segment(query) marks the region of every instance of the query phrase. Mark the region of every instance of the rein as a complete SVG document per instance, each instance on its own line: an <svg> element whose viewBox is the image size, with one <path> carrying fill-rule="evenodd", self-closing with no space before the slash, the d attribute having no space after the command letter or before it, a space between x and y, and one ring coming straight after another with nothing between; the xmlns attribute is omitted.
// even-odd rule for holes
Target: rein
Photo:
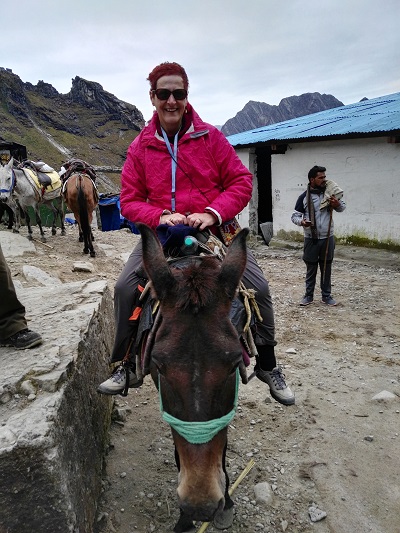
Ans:
<svg viewBox="0 0 400 533"><path fill-rule="evenodd" d="M238 400L239 381L240 373L238 367L236 370L236 386L234 404L233 409L225 415L219 418L201 422L189 422L178 419L163 410L163 405L162 400L160 374L158 375L159 379L159 387L160 409L163 420L169 424L180 435L187 441L192 444L204 444L208 442L231 422L235 414Z"/></svg>

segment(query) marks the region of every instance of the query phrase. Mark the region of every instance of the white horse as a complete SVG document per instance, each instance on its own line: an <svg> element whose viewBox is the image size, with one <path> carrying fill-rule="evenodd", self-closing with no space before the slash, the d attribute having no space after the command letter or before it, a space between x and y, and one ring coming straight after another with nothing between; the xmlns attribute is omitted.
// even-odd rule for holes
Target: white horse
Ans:
<svg viewBox="0 0 400 533"><path fill-rule="evenodd" d="M46 205L53 211L52 235L56 235L56 227L57 217L60 217L61 231L61 235L65 235L64 216L64 211L61 181L57 187L52 187L49 192L45 186L41 188L32 177L33 176L24 169L18 169L13 167L13 157L6 166L0 166L0 201L4 202L10 206L14 213L15 222L13 232L19 232L21 222L20 218L21 212L25 218L28 229L28 238L32 240L32 231L30 223L30 219L27 208L31 206L35 212L36 222L39 228L42 241L46 241L42 225L39 209L40 205Z"/></svg>

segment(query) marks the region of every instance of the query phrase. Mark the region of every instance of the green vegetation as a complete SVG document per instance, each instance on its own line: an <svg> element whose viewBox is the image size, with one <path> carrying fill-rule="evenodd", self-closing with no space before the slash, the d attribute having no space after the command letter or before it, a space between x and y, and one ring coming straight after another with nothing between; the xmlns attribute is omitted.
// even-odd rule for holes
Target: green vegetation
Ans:
<svg viewBox="0 0 400 533"><path fill-rule="evenodd" d="M338 237L336 238L336 242L339 244L370 248L382 249L399 252L400 250L400 244L395 242L391 240L380 241L356 235L350 235L352 236Z"/></svg>
<svg viewBox="0 0 400 533"><path fill-rule="evenodd" d="M400 244L390 240L380 241L357 235L352 235L348 236L336 236L336 242L339 244L360 247L383 249L397 252L400 251ZM303 242L303 232L279 230L277 233L277 238L294 242Z"/></svg>

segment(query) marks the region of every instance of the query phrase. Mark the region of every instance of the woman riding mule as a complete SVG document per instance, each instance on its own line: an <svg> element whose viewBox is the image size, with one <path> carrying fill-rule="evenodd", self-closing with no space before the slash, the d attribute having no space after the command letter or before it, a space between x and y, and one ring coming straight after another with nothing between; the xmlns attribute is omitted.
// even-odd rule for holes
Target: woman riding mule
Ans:
<svg viewBox="0 0 400 533"><path fill-rule="evenodd" d="M202 231L207 228L218 237L220 225L234 218L247 205L252 195L252 175L242 163L230 144L218 129L202 121L188 101L188 77L183 67L173 62L166 62L155 67L148 77L150 84L150 98L155 110L151 120L129 147L122 173L120 200L122 215L132 222L146 224L154 229L160 224L171 226L183 224ZM256 323L255 342L258 354L256 358L256 376L268 385L273 398L285 405L292 405L295 401L295 396L286 384L284 376L276 361L274 348L276 344L273 307L268 284L252 253L248 250L246 267L242 279L244 286L256 290L256 300L263 320ZM121 362L129 350L131 338L131 316L135 291L140 281L139 269L142 262L142 245L140 241L129 258L115 286L114 304L115 308L116 335L110 363ZM109 378L98 387L99 392L105 394L120 394L126 387L126 374L124 366L120 365ZM129 375L129 387L141 385L132 366Z"/></svg>

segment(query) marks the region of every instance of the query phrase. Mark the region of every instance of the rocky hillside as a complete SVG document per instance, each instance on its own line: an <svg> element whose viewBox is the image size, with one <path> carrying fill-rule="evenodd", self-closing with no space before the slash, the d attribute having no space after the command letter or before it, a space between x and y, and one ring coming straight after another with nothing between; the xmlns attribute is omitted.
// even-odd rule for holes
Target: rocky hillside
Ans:
<svg viewBox="0 0 400 533"><path fill-rule="evenodd" d="M134 105L120 100L113 95L105 91L99 83L88 81L77 76L72 81L72 88L68 94L59 94L51 84L40 81L35 85L23 82L17 75L6 69L0 68L0 141L14 142L27 146L28 158L34 160L42 160L58 170L63 162L72 157L78 157L95 166L108 168L107 176L113 181L119 182L119 171L125 158L127 148L144 125L143 115Z"/></svg>
<svg viewBox="0 0 400 533"><path fill-rule="evenodd" d="M299 96L293 96L282 99L278 106L268 104L263 102L249 101L242 110L237 113L235 117L230 119L222 126L221 131L227 136L249 130L303 116L345 105L331 95L316 93L306 93Z"/></svg>
<svg viewBox="0 0 400 533"><path fill-rule="evenodd" d="M107 91L98 83L86 80L77 76L73 79L70 93L60 95L53 86L40 80L36 85L25 83L9 69L0 67L0 141L13 142L27 146L28 158L34 160L42 160L58 170L64 162L72 157L81 158L99 169L103 192L117 192L119 187L120 171L129 145L144 125L144 117L135 105L122 101ZM229 135L336 107L344 104L331 95L315 93L308 93L303 95L284 98L277 107L261 102L249 101L243 109L221 127L224 135Z"/></svg>

